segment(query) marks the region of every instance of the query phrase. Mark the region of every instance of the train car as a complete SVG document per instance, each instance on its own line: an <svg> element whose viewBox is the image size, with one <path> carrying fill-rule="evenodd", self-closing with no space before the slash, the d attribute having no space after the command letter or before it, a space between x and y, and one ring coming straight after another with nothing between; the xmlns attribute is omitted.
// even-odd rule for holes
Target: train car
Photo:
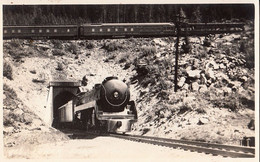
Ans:
<svg viewBox="0 0 260 162"><path fill-rule="evenodd" d="M20 38L27 39L25 38L33 39L52 38L66 39L70 38L70 39L74 38L78 38L78 26L76 25L54 25L52 26L3 26L3 38L5 39L16 38Z"/></svg>
<svg viewBox="0 0 260 162"><path fill-rule="evenodd" d="M77 128L85 129L89 130L90 129L102 130L102 131L118 133L123 133L131 131L131 127L133 123L137 121L137 113L134 101L130 101L130 94L128 86L124 82L120 81L117 77L108 77L100 84L96 84L93 89L88 92L78 93L77 98L70 101L58 109L59 113L59 125L67 124L69 122L73 122L73 126Z"/></svg>
<svg viewBox="0 0 260 162"><path fill-rule="evenodd" d="M213 34L228 33L232 33L244 31L244 25L246 24L240 23L186 23L185 25L185 23L181 25L181 30L184 36L185 34L190 35L202 35Z"/></svg>
<svg viewBox="0 0 260 162"><path fill-rule="evenodd" d="M175 34L175 25L172 23L106 23L104 24L85 24L80 26L80 37L83 38L105 38L105 37L109 38L132 37L148 37L169 36L174 36Z"/></svg>

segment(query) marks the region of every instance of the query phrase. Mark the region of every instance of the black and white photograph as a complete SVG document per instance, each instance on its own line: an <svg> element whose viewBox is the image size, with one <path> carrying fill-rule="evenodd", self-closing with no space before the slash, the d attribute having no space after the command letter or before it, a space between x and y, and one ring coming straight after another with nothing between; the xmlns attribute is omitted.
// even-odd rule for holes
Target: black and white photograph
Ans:
<svg viewBox="0 0 260 162"><path fill-rule="evenodd" d="M170 2L132 3L125 1L115 3L103 2L89 3L85 2L41 1L34 3L4 0L1 4L1 39L2 89L2 123L3 133L1 137L3 149L1 153L3 160L11 160L34 159L41 160L54 159L59 160L116 161L259 161L259 2L255 0L238 2L232 1L212 1Z"/></svg>

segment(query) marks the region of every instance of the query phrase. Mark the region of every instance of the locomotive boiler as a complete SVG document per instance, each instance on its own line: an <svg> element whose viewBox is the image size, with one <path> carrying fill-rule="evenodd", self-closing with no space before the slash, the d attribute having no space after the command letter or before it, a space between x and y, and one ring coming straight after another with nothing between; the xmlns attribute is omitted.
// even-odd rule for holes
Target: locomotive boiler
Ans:
<svg viewBox="0 0 260 162"><path fill-rule="evenodd" d="M108 77L100 84L96 84L91 91L85 92L81 92L77 94L77 97L72 100L72 104L73 108L69 108L68 104L63 105L59 109L59 120L60 124L66 123L66 118L73 118L73 126L80 128L87 129L97 129L109 132L113 132L122 133L129 132L133 123L137 120L137 113L134 101L130 101L130 92L128 87L125 83L121 81L116 77ZM68 117L68 114L64 113L67 109L72 110L73 116Z"/></svg>

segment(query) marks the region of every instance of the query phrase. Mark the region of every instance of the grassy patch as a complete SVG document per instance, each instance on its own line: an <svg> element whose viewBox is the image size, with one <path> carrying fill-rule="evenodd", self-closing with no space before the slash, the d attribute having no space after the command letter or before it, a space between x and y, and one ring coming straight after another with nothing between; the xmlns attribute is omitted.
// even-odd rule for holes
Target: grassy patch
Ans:
<svg viewBox="0 0 260 162"><path fill-rule="evenodd" d="M23 41L19 39L12 39L9 43L12 47L16 48L21 47L21 46L23 42Z"/></svg>
<svg viewBox="0 0 260 162"><path fill-rule="evenodd" d="M13 71L11 65L5 62L4 61L3 70L3 76L9 79L10 80L14 79L13 78L13 74L12 73Z"/></svg>
<svg viewBox="0 0 260 162"><path fill-rule="evenodd" d="M6 98L14 99L17 98L17 95L15 91L6 84L4 82L3 87L4 94L6 95Z"/></svg>

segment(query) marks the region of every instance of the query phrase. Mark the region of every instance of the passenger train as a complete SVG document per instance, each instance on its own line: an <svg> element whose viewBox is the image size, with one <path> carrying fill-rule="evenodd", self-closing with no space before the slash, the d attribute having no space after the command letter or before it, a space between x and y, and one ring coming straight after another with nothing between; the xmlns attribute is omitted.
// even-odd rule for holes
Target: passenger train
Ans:
<svg viewBox="0 0 260 162"><path fill-rule="evenodd" d="M103 23L101 24L93 24L71 25L61 25L39 26L3 26L3 38L6 39L18 38L27 39L40 39L44 38L51 39L87 39L110 38L138 37L154 37L177 36L177 29L175 24L171 23ZM197 35L212 34L229 32L239 32L244 30L244 23L181 23L180 29L181 35Z"/></svg>

